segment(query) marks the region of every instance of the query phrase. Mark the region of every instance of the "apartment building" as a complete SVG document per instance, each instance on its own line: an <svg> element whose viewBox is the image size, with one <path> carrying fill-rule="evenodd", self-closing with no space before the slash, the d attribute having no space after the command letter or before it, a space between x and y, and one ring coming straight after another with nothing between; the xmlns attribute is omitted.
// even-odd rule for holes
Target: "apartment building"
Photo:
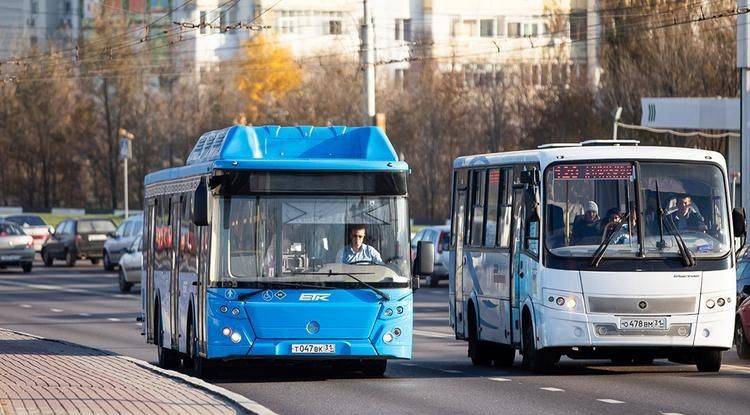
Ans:
<svg viewBox="0 0 750 415"><path fill-rule="evenodd" d="M75 38L80 28L80 13L82 4L80 0L5 0L0 3L0 58L5 59L21 55L30 48L43 47L52 42L59 46L68 43Z"/></svg>

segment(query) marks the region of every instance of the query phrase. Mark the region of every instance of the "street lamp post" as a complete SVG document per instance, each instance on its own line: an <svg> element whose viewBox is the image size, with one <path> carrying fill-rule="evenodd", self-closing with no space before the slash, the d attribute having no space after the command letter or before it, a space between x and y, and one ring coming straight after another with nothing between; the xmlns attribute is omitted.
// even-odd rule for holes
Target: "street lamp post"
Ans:
<svg viewBox="0 0 750 415"><path fill-rule="evenodd" d="M120 143L119 148L119 158L123 161L124 175L124 206L125 218L127 219L129 215L128 186L128 161L132 156L132 140L134 139L134 135L123 128L119 128Z"/></svg>

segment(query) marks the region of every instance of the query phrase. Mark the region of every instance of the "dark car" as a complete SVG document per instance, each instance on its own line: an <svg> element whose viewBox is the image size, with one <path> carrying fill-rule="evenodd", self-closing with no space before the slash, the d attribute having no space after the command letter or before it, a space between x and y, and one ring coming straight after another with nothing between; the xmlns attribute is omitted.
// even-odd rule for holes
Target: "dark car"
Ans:
<svg viewBox="0 0 750 415"><path fill-rule="evenodd" d="M736 303L737 305L734 342L738 356L744 359L750 359L750 255L744 254L738 262L737 269L737 292Z"/></svg>
<svg viewBox="0 0 750 415"><path fill-rule="evenodd" d="M26 234L23 229L14 223L0 220L0 268L4 268L8 266L20 266L25 273L31 272L33 260L35 254L32 237Z"/></svg>
<svg viewBox="0 0 750 415"><path fill-rule="evenodd" d="M109 219L87 219L71 219L65 220L58 225L55 231L42 247L41 255L45 266L52 266L55 259L64 260L68 266L74 266L78 259L89 259L92 264L97 264L103 255L103 247L109 233L114 231L116 227L113 221Z"/></svg>
<svg viewBox="0 0 750 415"><path fill-rule="evenodd" d="M417 251L418 242L423 241L428 241L433 243L435 249L434 258L434 272L426 277L425 282L429 287L437 287L441 279L448 279L449 253L450 241L450 226L434 226L432 227L426 227L419 231L414 237L411 242L412 262Z"/></svg>

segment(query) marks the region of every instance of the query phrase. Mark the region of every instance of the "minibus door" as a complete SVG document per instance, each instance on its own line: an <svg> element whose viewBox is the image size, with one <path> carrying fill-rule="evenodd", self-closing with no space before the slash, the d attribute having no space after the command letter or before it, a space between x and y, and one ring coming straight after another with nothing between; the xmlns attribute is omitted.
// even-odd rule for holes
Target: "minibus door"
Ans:
<svg viewBox="0 0 750 415"><path fill-rule="evenodd" d="M524 213L524 189L514 187L512 205L512 240L510 258L510 275L511 275L509 287L510 291L511 313L510 319L511 325L511 344L516 345L520 347L520 311L519 296L520 278L523 278L523 272L522 247L523 237L522 233L525 214Z"/></svg>
<svg viewBox="0 0 750 415"><path fill-rule="evenodd" d="M180 197L175 197L172 202L171 217L172 253L170 281L170 317L171 347L178 350L179 332L179 309L180 293L179 280L180 218L181 206Z"/></svg>
<svg viewBox="0 0 750 415"><path fill-rule="evenodd" d="M455 235L456 244L455 251L455 261L454 279L455 301L454 306L455 330L458 337L465 337L465 323L463 320L464 301L463 288L463 278L465 261L466 261L463 250L464 241L465 213L467 194L467 189L457 190L456 197L456 210L454 220L456 220Z"/></svg>
<svg viewBox="0 0 750 415"><path fill-rule="evenodd" d="M144 312L144 319L143 323L146 327L147 341L154 342L155 337L154 314L160 312L160 310L154 310L154 229L155 213L156 207L155 203L157 199L152 199L148 202L147 209L147 221L144 230L145 234L144 247L143 251L144 255L143 259L145 268L145 285L142 280L142 290L144 293L142 301L145 301ZM144 277L142 272L142 278Z"/></svg>

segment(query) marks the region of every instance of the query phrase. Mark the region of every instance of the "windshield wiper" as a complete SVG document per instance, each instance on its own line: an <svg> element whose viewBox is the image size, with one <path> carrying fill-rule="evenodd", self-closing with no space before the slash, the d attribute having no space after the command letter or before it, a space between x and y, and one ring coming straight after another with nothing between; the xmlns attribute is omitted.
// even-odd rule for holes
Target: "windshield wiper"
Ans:
<svg viewBox="0 0 750 415"><path fill-rule="evenodd" d="M292 272L291 275L310 275L333 276L347 276L355 280L355 281L371 290L387 301L391 300L390 299L389 295L381 290L369 284L354 276L354 273L333 272L329 271L330 272ZM370 275L374 273L355 273L358 275Z"/></svg>
<svg viewBox="0 0 750 415"><path fill-rule="evenodd" d="M687 247L681 235L672 221L666 221L668 230L674 237L676 241L677 247L685 266L691 267L695 265L695 259L690 251ZM666 246L663 236L664 221L665 213L662 207L658 181L655 180L657 204L657 214L659 217L659 223L660 241L656 243L658 249L663 250Z"/></svg>
<svg viewBox="0 0 750 415"><path fill-rule="evenodd" d="M305 288L328 289L332 288L320 285L310 284L291 282L275 282L267 281L262 282L258 282L262 284L268 285L268 287L260 289L254 292L241 294L236 298L240 301L243 301L253 297L258 294L268 290L274 285L280 285L288 287Z"/></svg>
<svg viewBox="0 0 750 415"><path fill-rule="evenodd" d="M608 237L604 240L602 242L594 253L592 257L591 264L592 267L598 267L600 263L603 258L607 248L611 242L621 229L629 218L630 214L629 212L622 217L620 222L618 222Z"/></svg>

